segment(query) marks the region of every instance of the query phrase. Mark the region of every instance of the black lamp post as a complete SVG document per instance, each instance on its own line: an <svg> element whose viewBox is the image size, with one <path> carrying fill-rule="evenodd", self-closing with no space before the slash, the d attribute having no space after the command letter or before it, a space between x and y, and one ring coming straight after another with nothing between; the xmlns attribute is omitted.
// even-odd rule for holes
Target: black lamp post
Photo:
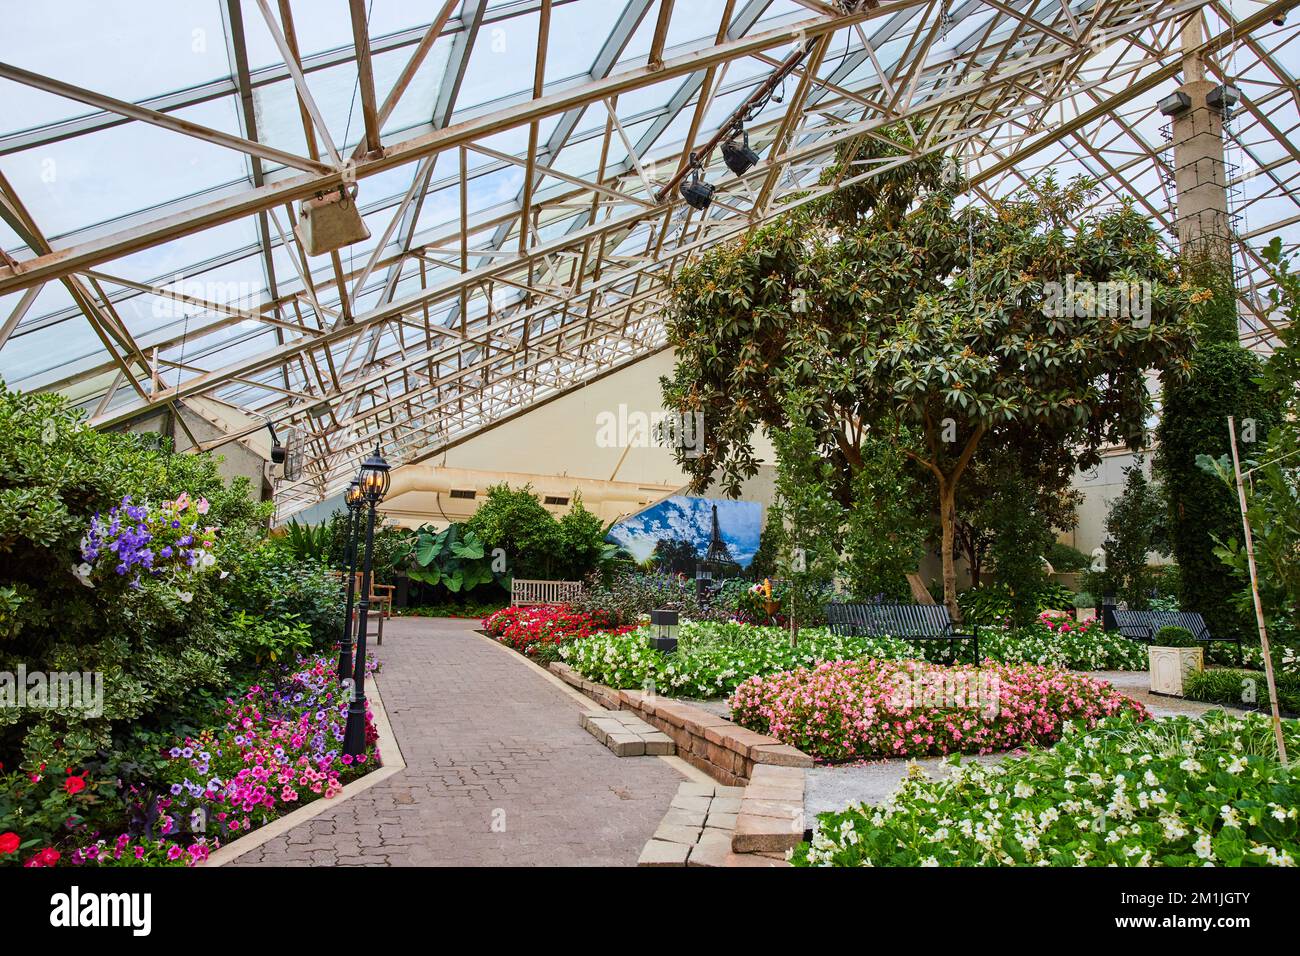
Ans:
<svg viewBox="0 0 1300 956"><path fill-rule="evenodd" d="M347 576L346 589L346 609L339 649L338 679L342 682L353 673L352 642L352 621L356 588L357 552L357 540L360 523L361 508L364 501L359 479L353 479L344 495L348 513L348 523L344 570Z"/></svg>
<svg viewBox="0 0 1300 956"><path fill-rule="evenodd" d="M361 494L367 506L365 546L358 614L352 697L348 710L343 751L345 755L358 756L365 751L365 720L366 702L364 680L369 602L372 584L372 567L374 532L377 505L387 493L390 482L390 467L380 453L380 449L377 445L374 453L363 462L358 479Z"/></svg>

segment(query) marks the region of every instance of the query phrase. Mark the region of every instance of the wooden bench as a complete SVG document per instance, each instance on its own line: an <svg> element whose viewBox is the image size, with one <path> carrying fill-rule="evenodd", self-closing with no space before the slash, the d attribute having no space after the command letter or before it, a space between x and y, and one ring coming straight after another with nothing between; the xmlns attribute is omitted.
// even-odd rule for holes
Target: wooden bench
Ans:
<svg viewBox="0 0 1300 956"><path fill-rule="evenodd" d="M575 581L541 580L515 578L512 583L511 596L511 606L547 605L568 603L574 600L581 594L582 583Z"/></svg>
<svg viewBox="0 0 1300 956"><path fill-rule="evenodd" d="M1239 665L1244 662L1243 649L1241 637L1231 638L1217 638L1212 635L1200 613L1176 611L1141 611L1116 609L1113 613L1116 631L1126 638L1151 645L1163 627L1179 627L1188 630L1197 641L1209 645L1213 643L1228 643L1236 645Z"/></svg>
<svg viewBox="0 0 1300 956"><path fill-rule="evenodd" d="M942 640L948 642L951 661L957 662L957 643L965 641L972 642L974 662L978 666L981 662L977 627L969 633L958 631L945 605L832 603L826 606L827 620L832 633L843 636L887 637L910 641Z"/></svg>

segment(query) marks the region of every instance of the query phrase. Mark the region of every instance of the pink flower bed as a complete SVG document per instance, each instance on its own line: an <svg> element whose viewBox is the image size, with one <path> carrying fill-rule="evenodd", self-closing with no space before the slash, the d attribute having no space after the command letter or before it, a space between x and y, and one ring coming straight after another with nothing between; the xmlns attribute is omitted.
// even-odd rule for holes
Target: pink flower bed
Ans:
<svg viewBox="0 0 1300 956"><path fill-rule="evenodd" d="M1141 704L1117 692L1108 683L1066 671L1035 665L935 666L919 661L829 661L812 669L801 668L765 677L754 677L740 684L731 702L733 719L743 726L766 733L809 754L829 760L996 752L1029 745L1050 745L1060 738L1065 722L1079 719L1090 727L1108 716L1133 712L1140 720L1151 716Z"/></svg>

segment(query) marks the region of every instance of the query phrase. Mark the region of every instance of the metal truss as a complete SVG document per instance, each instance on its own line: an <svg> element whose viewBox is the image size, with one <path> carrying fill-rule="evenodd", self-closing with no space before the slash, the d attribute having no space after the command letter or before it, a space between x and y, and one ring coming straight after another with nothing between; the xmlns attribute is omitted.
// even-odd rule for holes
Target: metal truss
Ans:
<svg viewBox="0 0 1300 956"><path fill-rule="evenodd" d="M0 259L0 368L24 340L90 323L95 346L7 377L13 386L66 391L104 428L194 399L216 400L244 413L247 426L221 425L208 450L251 434L268 421L297 430L310 454L304 477L275 489L284 516L340 491L362 451L378 443L396 464L417 461L665 347L660 313L674 273L701 253L830 190L880 174L902 160L857 168L835 185L817 183L836 146L901 121L926 131L917 153L943 151L963 158L973 201L995 203L1046 173L1086 173L1101 182L1105 203L1132 201L1174 236L1175 210L1156 100L1180 82L1182 25L1202 17L1208 74L1242 88L1242 102L1227 129L1244 343L1264 350L1287 317L1270 314L1259 249L1276 234L1295 250L1300 219L1300 96L1295 23L1275 25L1299 0L893 0L849 4L804 0L626 0L606 34L579 38L552 27L560 13L594 11L611 0L451 0L433 5L429 24L372 37L363 0L309 5L351 24L351 45L303 54L290 0L222 0L229 78L130 103L4 63L0 77L78 101L93 113L0 137L0 161L140 123L243 155L247 176L189 197L167 197L124 218L49 237L9 180L0 175L0 216L18 240ZM718 192L703 214L660 191L798 42L812 51L746 128L763 161L738 177L711 154L704 171ZM297 202L354 180L374 238L361 255L308 257L293 234ZM474 54L514 24L530 24L523 76L481 102L460 103ZM292 89L303 149L264 136L261 100L270 89ZM251 303L206 295L175 279L254 274L260 293ZM330 103L317 97L329 74L342 68L355 74L344 140ZM237 105L237 134L196 122L193 111L224 96ZM590 69L561 79L548 76L547 58L587 47ZM248 37L254 25L273 39L282 62L251 69ZM390 128L419 90L436 91L426 122ZM212 255L205 234L241 222L252 239ZM188 266L165 275L139 275L137 262L151 254ZM32 308L47 284L65 289L73 303L45 311ZM140 314L171 306L170 322L141 322Z"/></svg>

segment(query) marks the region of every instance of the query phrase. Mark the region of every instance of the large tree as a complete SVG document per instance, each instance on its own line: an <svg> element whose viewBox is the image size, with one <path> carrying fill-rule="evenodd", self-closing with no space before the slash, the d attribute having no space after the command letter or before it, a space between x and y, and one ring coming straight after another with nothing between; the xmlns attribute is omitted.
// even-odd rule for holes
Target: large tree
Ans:
<svg viewBox="0 0 1300 956"><path fill-rule="evenodd" d="M840 476L841 499L848 505L868 430L887 435L903 425L921 437L921 448L904 450L930 477L940 524L946 605L958 617L954 553L958 488L975 455L998 447L1000 431L1016 426L1039 428L1086 466L1104 444L1140 445L1150 407L1147 372L1181 370L1192 341L1186 316L1194 290L1179 283L1150 223L1128 206L1100 213L1087 212L1096 190L1083 180L1062 187L1049 176L997 207L956 206L963 182L939 156L914 157L911 133L897 128L887 137L870 137L840 151L834 176L874 167L876 174L708 254L678 275L669 311L668 340L678 353L673 377L662 380L665 403L680 411L706 413L704 453L680 461L700 490L717 477L731 495L757 470L751 439L758 425L773 433L791 427L781 397L795 387L815 397L798 414ZM1148 294L1142 314L1115 311L1088 294L1095 282L1133 283Z"/></svg>

